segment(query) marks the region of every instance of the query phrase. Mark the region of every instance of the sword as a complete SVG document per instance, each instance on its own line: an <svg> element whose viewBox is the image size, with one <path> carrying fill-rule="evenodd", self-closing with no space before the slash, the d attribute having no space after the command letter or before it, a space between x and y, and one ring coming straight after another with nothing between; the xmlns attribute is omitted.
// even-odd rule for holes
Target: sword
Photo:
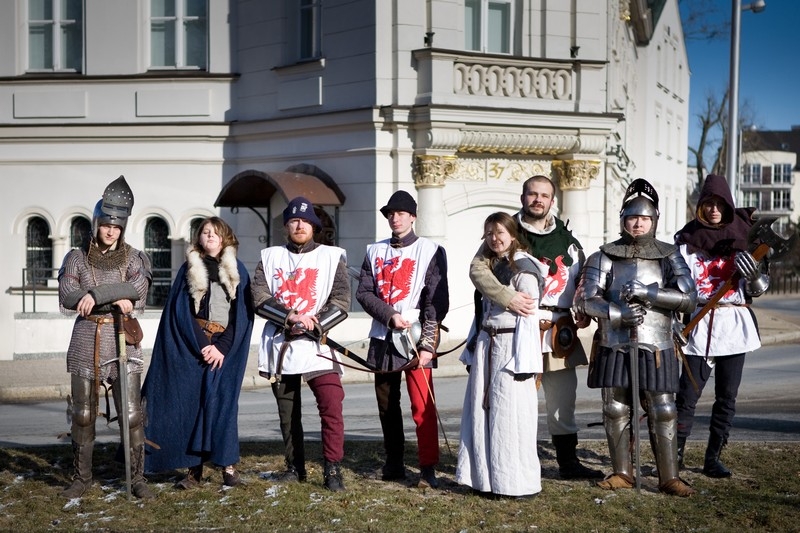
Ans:
<svg viewBox="0 0 800 533"><path fill-rule="evenodd" d="M130 434L130 420L128 414L129 407L128 372L128 361L123 320L123 315L121 311L116 310L112 313L114 318L114 322L117 334L118 364L118 379L120 382L120 402L122 406L123 413L118 413L122 430L122 441L125 463L125 471L127 495L130 501L132 498L132 486Z"/></svg>
<svg viewBox="0 0 800 533"><path fill-rule="evenodd" d="M641 493L640 439L639 385L638 344L638 336L637 327L633 326L630 330L630 349L629 347L630 361L631 403L632 409L632 430L634 450L635 486L637 493Z"/></svg>

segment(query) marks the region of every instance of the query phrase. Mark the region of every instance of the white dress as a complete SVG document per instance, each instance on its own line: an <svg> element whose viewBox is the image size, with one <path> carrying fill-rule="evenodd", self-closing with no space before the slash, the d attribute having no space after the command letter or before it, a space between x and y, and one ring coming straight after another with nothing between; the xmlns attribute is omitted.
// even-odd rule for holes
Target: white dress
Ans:
<svg viewBox="0 0 800 533"><path fill-rule="evenodd" d="M525 381L514 381L514 373L542 373L542 357L537 314L526 317L520 317L484 300L483 326L514 330L491 337L485 330L481 331L473 353L466 351L461 357L462 362L471 366L464 400L461 424L461 437L455 481L479 491L508 496L532 495L541 491L541 468L537 451L538 402L535 376ZM512 277L511 286L539 300L538 278L527 272L518 272Z"/></svg>

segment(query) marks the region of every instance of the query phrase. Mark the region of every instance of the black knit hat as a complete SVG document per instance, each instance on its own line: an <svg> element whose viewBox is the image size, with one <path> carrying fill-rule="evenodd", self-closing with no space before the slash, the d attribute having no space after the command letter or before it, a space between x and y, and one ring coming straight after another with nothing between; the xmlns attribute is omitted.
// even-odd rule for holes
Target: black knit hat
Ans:
<svg viewBox="0 0 800 533"><path fill-rule="evenodd" d="M305 220L318 228L322 228L322 224L315 212L314 207L310 200L300 196L291 200L283 212L283 221L284 225L290 220L296 218Z"/></svg>
<svg viewBox="0 0 800 533"><path fill-rule="evenodd" d="M417 214L417 203L409 193L402 190L397 190L390 198L387 204L380 209L380 212L387 218L390 211L401 211L406 212L414 216Z"/></svg>

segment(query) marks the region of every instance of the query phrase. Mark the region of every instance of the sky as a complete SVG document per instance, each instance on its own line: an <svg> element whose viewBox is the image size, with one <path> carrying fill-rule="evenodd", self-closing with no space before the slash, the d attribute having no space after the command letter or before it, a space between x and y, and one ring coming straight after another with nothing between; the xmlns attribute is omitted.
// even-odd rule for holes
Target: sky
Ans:
<svg viewBox="0 0 800 533"><path fill-rule="evenodd" d="M766 8L763 12L742 11L740 35L739 96L740 106L747 102L753 113L755 125L762 130L790 130L792 126L800 126L800 0L766 0ZM716 40L686 40L690 72L690 100L689 143L694 146L699 135L697 115L702 112L708 91L712 91L721 97L729 84L731 41L729 32ZM720 9L711 16L730 25L733 1L713 0L714 5ZM742 0L741 4L746 5L755 0Z"/></svg>

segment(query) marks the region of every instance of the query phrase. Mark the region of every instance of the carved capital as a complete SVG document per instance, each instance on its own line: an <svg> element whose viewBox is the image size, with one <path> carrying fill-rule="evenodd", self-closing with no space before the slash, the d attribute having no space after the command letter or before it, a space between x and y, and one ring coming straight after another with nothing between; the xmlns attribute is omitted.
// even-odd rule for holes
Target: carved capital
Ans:
<svg viewBox="0 0 800 533"><path fill-rule="evenodd" d="M417 188L444 187L446 179L454 173L457 167L457 156L443 156L421 155L415 157L414 174L414 180Z"/></svg>
<svg viewBox="0 0 800 533"><path fill-rule="evenodd" d="M584 190L588 189L590 185L590 181L598 176L600 172L600 161L582 160L554 160L551 165L553 174L557 181L560 190Z"/></svg>

